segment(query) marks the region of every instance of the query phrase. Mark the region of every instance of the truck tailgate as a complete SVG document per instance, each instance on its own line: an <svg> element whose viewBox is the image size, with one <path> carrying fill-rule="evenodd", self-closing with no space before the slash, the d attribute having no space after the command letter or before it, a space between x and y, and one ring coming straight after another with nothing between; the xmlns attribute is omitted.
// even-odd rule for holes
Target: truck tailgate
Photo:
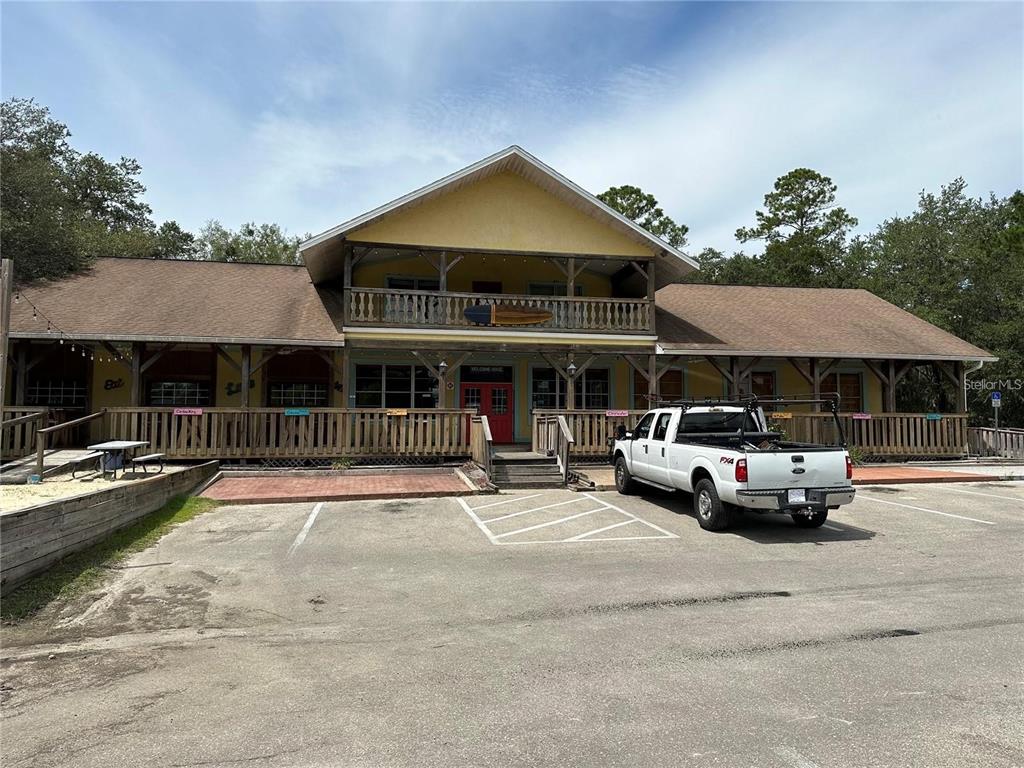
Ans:
<svg viewBox="0 0 1024 768"><path fill-rule="evenodd" d="M845 450L839 448L832 450L798 450L756 451L747 453L748 479L747 488L753 490L844 487L851 484L846 478Z"/></svg>

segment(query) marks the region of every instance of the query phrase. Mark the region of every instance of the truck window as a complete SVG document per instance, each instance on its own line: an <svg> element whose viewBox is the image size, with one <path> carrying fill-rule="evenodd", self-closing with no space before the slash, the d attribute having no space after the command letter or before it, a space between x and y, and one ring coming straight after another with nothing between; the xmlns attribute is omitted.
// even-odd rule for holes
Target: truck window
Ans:
<svg viewBox="0 0 1024 768"><path fill-rule="evenodd" d="M737 432L743 422L744 431L751 432L759 432L758 426L752 416L745 412L702 412L700 413L684 413L677 431L677 436L682 433L699 434L729 432Z"/></svg>
<svg viewBox="0 0 1024 768"><path fill-rule="evenodd" d="M658 418L654 428L652 440L665 440L670 422L672 413L663 413L658 416Z"/></svg>
<svg viewBox="0 0 1024 768"><path fill-rule="evenodd" d="M633 438L638 439L643 439L648 437L655 414L651 413L644 416L633 431Z"/></svg>

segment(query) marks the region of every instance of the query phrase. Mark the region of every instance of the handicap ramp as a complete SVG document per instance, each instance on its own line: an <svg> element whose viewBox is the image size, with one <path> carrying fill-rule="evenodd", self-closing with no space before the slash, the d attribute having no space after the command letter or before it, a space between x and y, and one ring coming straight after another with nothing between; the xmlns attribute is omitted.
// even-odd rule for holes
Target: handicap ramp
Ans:
<svg viewBox="0 0 1024 768"><path fill-rule="evenodd" d="M25 484L30 476L36 474L37 455L33 454L0 464L0 484ZM93 452L86 449L57 449L48 451L44 454L43 475L48 476L60 473L68 469L86 454Z"/></svg>

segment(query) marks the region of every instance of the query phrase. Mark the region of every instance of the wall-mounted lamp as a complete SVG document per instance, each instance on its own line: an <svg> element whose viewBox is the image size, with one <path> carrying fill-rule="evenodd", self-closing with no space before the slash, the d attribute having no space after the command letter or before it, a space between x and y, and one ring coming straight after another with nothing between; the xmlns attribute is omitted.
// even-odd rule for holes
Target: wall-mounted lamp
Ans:
<svg viewBox="0 0 1024 768"><path fill-rule="evenodd" d="M576 376L577 367L574 362L570 361L570 362L567 368L567 372L571 378Z"/></svg>
<svg viewBox="0 0 1024 768"><path fill-rule="evenodd" d="M438 371L442 377L444 376L449 366L445 360L441 360L438 365Z"/></svg>

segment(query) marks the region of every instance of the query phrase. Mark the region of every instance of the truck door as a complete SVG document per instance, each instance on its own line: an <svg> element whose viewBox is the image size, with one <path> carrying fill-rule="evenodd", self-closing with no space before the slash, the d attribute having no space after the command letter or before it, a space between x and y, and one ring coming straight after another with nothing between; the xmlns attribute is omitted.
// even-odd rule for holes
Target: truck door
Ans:
<svg viewBox="0 0 1024 768"><path fill-rule="evenodd" d="M657 412L652 412L645 415L636 426L633 431L630 446L631 471L634 476L646 478L650 447L650 435L654 420L657 416Z"/></svg>
<svg viewBox="0 0 1024 768"><path fill-rule="evenodd" d="M648 443L647 466L644 478L664 485L669 485L668 458L669 434L674 414L670 410L658 414L654 422Z"/></svg>

